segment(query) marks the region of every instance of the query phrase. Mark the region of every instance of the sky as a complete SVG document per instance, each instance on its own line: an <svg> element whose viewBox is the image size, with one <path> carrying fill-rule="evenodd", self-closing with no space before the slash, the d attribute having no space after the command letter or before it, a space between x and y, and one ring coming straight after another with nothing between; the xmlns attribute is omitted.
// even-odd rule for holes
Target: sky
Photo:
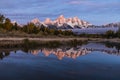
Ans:
<svg viewBox="0 0 120 80"><path fill-rule="evenodd" d="M120 22L120 0L0 0L0 13L5 15L5 16L9 18L13 21L17 21L19 23L26 23L30 21L35 18L39 18L41 22L42 21L43 21L47 18L51 18L52 20L56 19L59 15L63 15L67 18L76 16L83 20L84 20L96 25L100 25L109 23L114 22Z"/></svg>

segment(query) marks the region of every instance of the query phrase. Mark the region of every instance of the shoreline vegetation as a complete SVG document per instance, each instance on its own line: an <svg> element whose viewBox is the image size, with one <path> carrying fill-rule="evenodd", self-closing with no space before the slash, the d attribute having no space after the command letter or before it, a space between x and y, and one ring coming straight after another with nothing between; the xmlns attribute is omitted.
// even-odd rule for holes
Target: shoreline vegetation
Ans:
<svg viewBox="0 0 120 80"><path fill-rule="evenodd" d="M116 43L120 43L120 39L119 38L111 39L96 38L12 38L8 37L10 38L0 38L0 47L16 47L14 46L19 47L24 47L22 46L32 47L45 46L46 48L46 46L50 47L65 46L73 46L82 45L83 43L94 42L105 42Z"/></svg>
<svg viewBox="0 0 120 80"><path fill-rule="evenodd" d="M67 40L61 40L51 39L53 40L49 39L44 40L42 39L25 39L21 38L23 39L17 39L17 40L14 38L10 38L12 39L7 40L9 39L5 40L2 40L4 39L0 40L0 48L16 48L14 47L23 48L27 48L25 49L30 48L43 47L47 47L51 48L63 46L75 46L85 44L88 42L86 40L82 41L84 40L71 39Z"/></svg>

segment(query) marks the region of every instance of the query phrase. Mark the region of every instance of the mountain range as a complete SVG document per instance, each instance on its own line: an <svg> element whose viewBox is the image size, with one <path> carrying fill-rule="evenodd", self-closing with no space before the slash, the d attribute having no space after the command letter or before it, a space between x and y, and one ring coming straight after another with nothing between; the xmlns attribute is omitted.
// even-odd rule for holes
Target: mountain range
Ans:
<svg viewBox="0 0 120 80"><path fill-rule="evenodd" d="M79 29L83 28L87 28L91 26L92 26L92 24L86 21L79 19L78 17L66 18L62 15L60 15L57 19L53 20L49 19L51 18L45 18L47 19L43 22L42 22L37 18L36 18L32 20L31 19L31 23L34 23L36 25L43 25L50 28L64 29L68 29L81 28Z"/></svg>
<svg viewBox="0 0 120 80"><path fill-rule="evenodd" d="M77 28L77 29L92 28L101 28L116 27L120 27L120 22L106 24L97 26L98 25L94 25L86 21L82 20L77 17L66 18L62 15L59 16L59 17L54 20L49 19L51 18L46 18L45 21L41 22L43 21L41 21L37 18L34 19L30 21L32 23L38 26L44 25L46 27L56 29L73 29ZM14 24L17 22L15 21L11 22ZM18 24L19 26L23 26L23 24Z"/></svg>

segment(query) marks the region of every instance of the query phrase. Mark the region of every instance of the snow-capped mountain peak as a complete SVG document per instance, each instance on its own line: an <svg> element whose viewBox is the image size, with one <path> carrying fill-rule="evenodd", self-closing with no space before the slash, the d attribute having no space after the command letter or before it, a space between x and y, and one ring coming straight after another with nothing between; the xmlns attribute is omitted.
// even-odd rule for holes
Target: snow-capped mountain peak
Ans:
<svg viewBox="0 0 120 80"><path fill-rule="evenodd" d="M70 18L66 18L62 15L61 15L54 21L55 23L54 24L58 27L67 27L68 26L72 28L78 27L79 28L85 28L91 25L93 25L85 21L81 20L77 17Z"/></svg>
<svg viewBox="0 0 120 80"><path fill-rule="evenodd" d="M31 20L31 24L32 23L36 24L41 23L39 19L38 18L34 18L36 19Z"/></svg>
<svg viewBox="0 0 120 80"><path fill-rule="evenodd" d="M50 27L54 26L55 27L56 25L56 28L63 28L67 29L72 28L86 28L92 25L93 24L88 23L90 22L84 21L82 20L77 17L67 18L66 18L62 15L61 14L58 18L52 21L50 18L45 18L47 19L43 22L39 22L41 21L37 18L33 19L31 22L35 24L42 24L47 26L47 27L51 26Z"/></svg>
<svg viewBox="0 0 120 80"><path fill-rule="evenodd" d="M43 22L47 25L52 24L52 20L50 18L45 18L47 19Z"/></svg>

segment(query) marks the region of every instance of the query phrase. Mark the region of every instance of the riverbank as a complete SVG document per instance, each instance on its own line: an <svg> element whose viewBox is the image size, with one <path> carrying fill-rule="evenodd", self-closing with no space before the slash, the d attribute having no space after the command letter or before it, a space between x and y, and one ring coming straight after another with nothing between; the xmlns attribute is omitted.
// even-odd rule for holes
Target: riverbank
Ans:
<svg viewBox="0 0 120 80"><path fill-rule="evenodd" d="M10 37L8 38L0 38L0 42L9 41L22 41L26 39L28 39L30 41L66 41L75 40L75 39L79 41L79 40L84 41L90 41L103 42L107 42L105 41L112 42L120 42L120 39L118 38L109 39L103 38L56 38L58 37L52 38L30 38L22 37L24 38L19 38L13 37L15 38Z"/></svg>

